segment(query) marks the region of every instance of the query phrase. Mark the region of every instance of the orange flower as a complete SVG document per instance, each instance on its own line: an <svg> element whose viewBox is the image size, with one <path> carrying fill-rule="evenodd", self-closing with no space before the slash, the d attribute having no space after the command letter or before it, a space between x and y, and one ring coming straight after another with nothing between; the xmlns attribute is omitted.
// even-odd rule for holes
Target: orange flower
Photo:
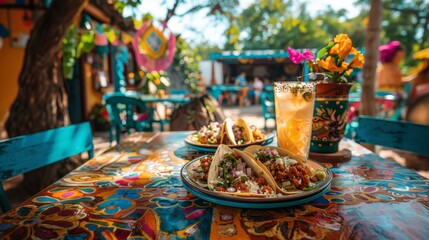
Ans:
<svg viewBox="0 0 429 240"><path fill-rule="evenodd" d="M335 62L333 57L329 56L324 60L319 60L318 63L319 66L331 72L341 72L345 71L348 67L348 63L344 62L342 62L341 66L337 66Z"/></svg>
<svg viewBox="0 0 429 240"><path fill-rule="evenodd" d="M340 61L344 61L345 59L350 53L352 49L352 40L345 34L338 34L334 39L334 41L335 45L331 48L330 53L333 54L337 54L339 57Z"/></svg>
<svg viewBox="0 0 429 240"><path fill-rule="evenodd" d="M321 49L318 54L318 57L314 66L312 66L312 71L317 71L318 67L322 68L324 72L327 72L327 75L331 78L333 82L344 81L348 79L343 76L352 74L354 68L362 68L364 63L364 56L355 47L354 49L352 41L347 34L338 34L333 40L328 43L328 45ZM351 60L347 59L350 55L352 56Z"/></svg>
<svg viewBox="0 0 429 240"><path fill-rule="evenodd" d="M352 60L351 59L350 66L353 67L358 68L362 68L364 63L364 57L362 53L358 52L357 52Z"/></svg>

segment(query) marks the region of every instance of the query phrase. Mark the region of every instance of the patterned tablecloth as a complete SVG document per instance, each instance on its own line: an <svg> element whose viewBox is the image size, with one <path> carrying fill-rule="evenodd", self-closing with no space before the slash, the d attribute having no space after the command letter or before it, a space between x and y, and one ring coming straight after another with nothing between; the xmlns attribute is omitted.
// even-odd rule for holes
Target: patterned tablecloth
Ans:
<svg viewBox="0 0 429 240"><path fill-rule="evenodd" d="M0 217L0 238L24 239L31 238L98 239L251 239L407 239L426 239L429 235L429 180L424 178L392 161L381 158L355 143L347 140L342 142L342 146L352 150L354 156L350 162L334 165L328 164L334 176L331 189L323 196L309 203L300 206L277 209L257 210L226 207L206 202L190 194L183 187L178 173L185 162L203 154L185 146L183 139L191 132L165 132L163 133L135 133L121 143L100 156L96 157L35 196Z"/></svg>

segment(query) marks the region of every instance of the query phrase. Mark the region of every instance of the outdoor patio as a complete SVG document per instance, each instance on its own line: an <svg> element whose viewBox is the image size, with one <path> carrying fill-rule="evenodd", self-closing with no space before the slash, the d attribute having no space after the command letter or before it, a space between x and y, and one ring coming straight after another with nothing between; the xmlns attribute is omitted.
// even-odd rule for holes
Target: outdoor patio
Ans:
<svg viewBox="0 0 429 240"><path fill-rule="evenodd" d="M0 239L337 239L426 239L429 233L429 152L427 137L429 131L429 1L364 1L252 0L166 0L1 0L0 5L0 188Z"/></svg>

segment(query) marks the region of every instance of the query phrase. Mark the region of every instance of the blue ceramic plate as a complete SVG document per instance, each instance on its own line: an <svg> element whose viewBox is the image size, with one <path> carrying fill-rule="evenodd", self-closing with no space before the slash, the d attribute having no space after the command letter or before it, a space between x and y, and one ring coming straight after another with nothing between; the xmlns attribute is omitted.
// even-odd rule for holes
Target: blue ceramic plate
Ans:
<svg viewBox="0 0 429 240"><path fill-rule="evenodd" d="M294 206L303 204L311 201L316 199L320 197L328 191L329 191L331 184L327 186L319 192L307 197L301 199L285 201L281 202L262 203L252 202L241 202L230 200L226 200L221 198L217 198L209 195L207 195L192 188L185 184L184 185L185 189L186 189L191 193L196 196L208 202L226 206L242 208L257 209L266 209L286 207Z"/></svg>
<svg viewBox="0 0 429 240"><path fill-rule="evenodd" d="M265 198L257 197L245 197L219 193L211 190L198 184L192 180L188 173L197 165L199 160L206 156L203 156L190 161L183 166L181 170L181 177L184 187L190 192L196 196L206 201L218 204L235 207L253 208L258 209L284 207L302 204L313 200L321 196L330 189L332 178L332 172L319 163L309 160L307 163L315 169L324 169L327 173L327 178L323 181L316 183L316 187L311 190L289 195L281 195L274 197Z"/></svg>
<svg viewBox="0 0 429 240"><path fill-rule="evenodd" d="M220 144L202 144L191 141L191 136L196 133L192 133L185 139L185 143L192 148L198 150L198 151L211 152L216 152L217 148ZM244 144L238 145L227 145L228 147L233 148L243 149L251 145L263 145L261 146L269 145L273 141L275 134L273 131L272 133L262 132L265 134L266 138L263 140L258 141L251 143Z"/></svg>

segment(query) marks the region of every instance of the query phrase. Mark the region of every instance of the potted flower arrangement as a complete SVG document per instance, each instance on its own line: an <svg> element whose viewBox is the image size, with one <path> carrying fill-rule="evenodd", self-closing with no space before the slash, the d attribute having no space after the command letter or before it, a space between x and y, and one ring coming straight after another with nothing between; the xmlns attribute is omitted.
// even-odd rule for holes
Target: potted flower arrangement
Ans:
<svg viewBox="0 0 429 240"><path fill-rule="evenodd" d="M310 72L310 79L318 81L316 95L313 122L312 137L310 149L311 152L328 153L334 153L338 151L338 145L343 136L347 122L349 92L353 81L350 75L354 68L362 68L364 63L364 55L356 49L348 35L344 34L339 34L322 49L317 54L315 62L309 61Z"/></svg>
<svg viewBox="0 0 429 240"><path fill-rule="evenodd" d="M149 72L145 75L146 79L142 88L142 91L146 94L156 95L156 94L160 97L164 97L166 94L166 92L170 85L170 80L167 73L164 71L151 71L153 72Z"/></svg>
<svg viewBox="0 0 429 240"><path fill-rule="evenodd" d="M352 86L352 79L350 75L354 68L363 68L364 56L353 46L352 41L347 34L339 34L323 48L318 51L315 60L313 55L308 49L301 53L295 49L288 48L290 59L296 64L301 62L302 60L307 61L310 71L309 76L311 81L317 81L317 85L312 132L312 138L310 148L310 152L327 153L334 153L338 151L338 145L344 134L347 121L348 107L348 97L350 89Z"/></svg>

